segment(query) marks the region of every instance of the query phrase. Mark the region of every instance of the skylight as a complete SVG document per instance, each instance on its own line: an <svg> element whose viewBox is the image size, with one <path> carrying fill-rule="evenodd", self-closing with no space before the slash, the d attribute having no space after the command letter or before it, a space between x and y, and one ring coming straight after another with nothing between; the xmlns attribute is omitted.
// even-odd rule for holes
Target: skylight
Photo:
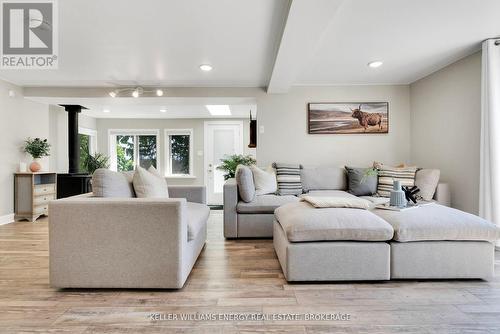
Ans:
<svg viewBox="0 0 500 334"><path fill-rule="evenodd" d="M206 105L207 110L209 111L212 116L227 116L231 115L231 111L230 110L229 105Z"/></svg>

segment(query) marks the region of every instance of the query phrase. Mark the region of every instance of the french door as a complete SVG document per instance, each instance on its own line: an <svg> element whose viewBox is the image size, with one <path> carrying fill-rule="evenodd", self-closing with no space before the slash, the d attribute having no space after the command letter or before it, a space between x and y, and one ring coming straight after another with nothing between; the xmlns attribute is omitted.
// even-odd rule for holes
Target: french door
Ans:
<svg viewBox="0 0 500 334"><path fill-rule="evenodd" d="M207 191L207 202L211 205L221 205L223 201L224 172L217 169L221 163L221 159L229 155L243 153L243 121L206 121L204 125L205 153L204 165L205 173L205 183Z"/></svg>

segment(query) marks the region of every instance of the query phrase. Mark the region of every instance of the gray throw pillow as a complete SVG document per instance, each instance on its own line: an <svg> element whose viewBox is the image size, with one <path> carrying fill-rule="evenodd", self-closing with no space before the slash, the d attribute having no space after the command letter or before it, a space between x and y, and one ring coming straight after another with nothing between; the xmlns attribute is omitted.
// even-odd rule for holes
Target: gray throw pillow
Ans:
<svg viewBox="0 0 500 334"><path fill-rule="evenodd" d="M132 181L129 176L124 174L124 173L112 171L107 169L97 169L94 173L92 177L92 181L93 195L96 197L106 197L129 198L135 197Z"/></svg>
<svg viewBox="0 0 500 334"><path fill-rule="evenodd" d="M255 197L255 187L252 170L248 167L243 165L239 165L236 170L235 177L237 185L240 198L245 202L249 203L253 201Z"/></svg>
<svg viewBox="0 0 500 334"><path fill-rule="evenodd" d="M361 168L345 167L347 172L348 186L348 192L356 196L371 196L377 192L377 183L378 179L377 175L367 174L367 171L372 168Z"/></svg>

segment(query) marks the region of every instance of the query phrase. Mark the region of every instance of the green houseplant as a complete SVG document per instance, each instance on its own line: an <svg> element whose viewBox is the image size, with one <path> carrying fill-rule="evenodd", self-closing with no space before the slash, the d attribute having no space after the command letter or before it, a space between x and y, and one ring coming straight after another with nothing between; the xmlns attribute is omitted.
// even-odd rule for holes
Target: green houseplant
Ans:
<svg viewBox="0 0 500 334"><path fill-rule="evenodd" d="M225 180L235 177L235 172L238 165L244 165L248 166L256 163L255 158L250 155L244 155L234 154L221 159L222 164L216 168L225 172L224 177Z"/></svg>
<svg viewBox="0 0 500 334"><path fill-rule="evenodd" d="M92 175L95 171L96 170L102 168L109 168L110 164L109 163L109 157L101 153L96 153L94 154L88 154L85 158L83 162L84 167L89 174Z"/></svg>
<svg viewBox="0 0 500 334"><path fill-rule="evenodd" d="M33 172L37 172L41 170L41 166L39 160L41 158L50 155L50 148L51 146L46 139L34 138L36 139L28 138L25 142L23 148L25 152L31 155L34 160L30 165L30 170Z"/></svg>

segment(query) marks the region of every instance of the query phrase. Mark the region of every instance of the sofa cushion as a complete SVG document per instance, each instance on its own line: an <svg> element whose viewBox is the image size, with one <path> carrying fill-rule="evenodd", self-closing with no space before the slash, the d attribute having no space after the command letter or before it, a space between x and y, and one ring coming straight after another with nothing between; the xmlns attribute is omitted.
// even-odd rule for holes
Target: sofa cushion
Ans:
<svg viewBox="0 0 500 334"><path fill-rule="evenodd" d="M314 191L310 191L306 194L301 195L300 198L304 195L322 197L357 197L345 191L341 190L312 190Z"/></svg>
<svg viewBox="0 0 500 334"><path fill-rule="evenodd" d="M253 174L251 170L248 166L239 165L235 172L235 177L237 185L239 196L244 202L250 202L254 200L255 194L255 187L253 178Z"/></svg>
<svg viewBox="0 0 500 334"><path fill-rule="evenodd" d="M415 185L421 190L417 195L421 196L425 201L429 201L433 199L435 192L439 182L440 174L440 169L421 169L416 172L415 179Z"/></svg>
<svg viewBox="0 0 500 334"><path fill-rule="evenodd" d="M347 188L346 171L341 167L304 167L301 171L301 178L303 190L306 192L313 190L344 190Z"/></svg>
<svg viewBox="0 0 500 334"><path fill-rule="evenodd" d="M374 167L378 169L378 182L377 195L384 197L390 197L390 193L393 189L393 184L395 180L399 180L402 186L413 186L415 182L415 176L417 168L409 166L397 167L393 167L385 165L378 163L374 163Z"/></svg>
<svg viewBox="0 0 500 334"><path fill-rule="evenodd" d="M280 195L299 195L303 192L301 180L301 173L302 165L296 164L277 163L273 163L273 167L276 169L276 173L278 189L277 194Z"/></svg>
<svg viewBox="0 0 500 334"><path fill-rule="evenodd" d="M136 195L139 198L169 198L167 182L152 166L147 170L137 165L133 178L133 184Z"/></svg>
<svg viewBox="0 0 500 334"><path fill-rule="evenodd" d="M369 196L375 194L377 191L377 187L378 177L372 168L355 168L346 166L348 185L348 192L356 196ZM372 173L369 172L372 171Z"/></svg>
<svg viewBox="0 0 500 334"><path fill-rule="evenodd" d="M188 241L195 239L197 235L203 228L207 223L208 217L209 219L210 210L208 206L203 204L197 203L187 202L187 210L188 232Z"/></svg>
<svg viewBox="0 0 500 334"><path fill-rule="evenodd" d="M276 193L277 189L277 185L276 176L275 170L270 166L265 170L262 169L254 165L251 165L250 168L252 172L255 188L255 194L257 195L272 194Z"/></svg>
<svg viewBox="0 0 500 334"><path fill-rule="evenodd" d="M102 168L95 171L92 177L92 181L93 195L96 197L105 197L126 198L130 198L135 197L135 195L132 183L131 177L124 173L112 171L107 169Z"/></svg>
<svg viewBox="0 0 500 334"><path fill-rule="evenodd" d="M341 240L360 241L386 241L392 239L393 234L393 230L391 226L378 216L367 210L347 208L324 208L318 209L305 202L286 204L276 209L275 216L285 232L288 240L292 242L319 241L337 241Z"/></svg>
<svg viewBox="0 0 500 334"><path fill-rule="evenodd" d="M395 232L394 240L401 242L420 241L451 241L455 240L474 241L494 241L500 238L499 228L493 224L477 216L458 210L433 203L413 209L398 212L394 211L377 209L372 211L377 215L392 225Z"/></svg>
<svg viewBox="0 0 500 334"><path fill-rule="evenodd" d="M284 204L292 202L298 202L299 198L295 196L287 195L283 196L273 195L260 195L255 197L253 201L248 203L240 201L237 205L237 212L240 213L252 214L273 213L275 209L279 207Z"/></svg>

